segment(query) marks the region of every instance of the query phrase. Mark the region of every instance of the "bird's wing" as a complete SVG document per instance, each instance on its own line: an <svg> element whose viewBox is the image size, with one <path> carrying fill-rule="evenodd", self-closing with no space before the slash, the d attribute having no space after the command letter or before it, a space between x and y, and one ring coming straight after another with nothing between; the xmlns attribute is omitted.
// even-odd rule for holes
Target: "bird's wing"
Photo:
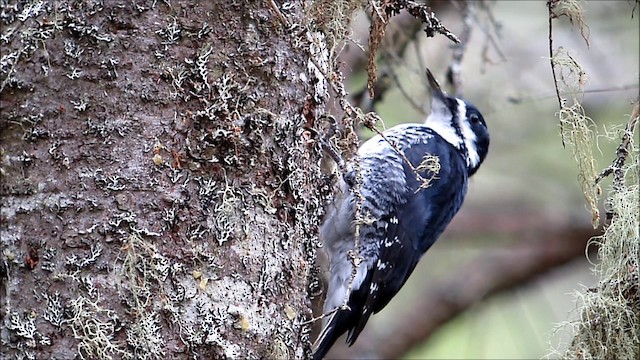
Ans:
<svg viewBox="0 0 640 360"><path fill-rule="evenodd" d="M352 298L364 306L353 306L361 312L356 326L349 331L348 343L353 344L366 324L370 315L383 309L402 287L415 268L421 257L436 240L461 206L466 188L467 175L464 161L446 141L437 136L430 141L417 144L403 150L406 159L403 164L406 182L401 206L391 208L372 226L385 228L378 252L378 257L369 270L368 275ZM407 159L412 165L406 163Z"/></svg>
<svg viewBox="0 0 640 360"><path fill-rule="evenodd" d="M322 358L339 336L348 331L347 341L350 345L355 342L371 315L383 309L405 283L423 254L434 242L460 207L466 188L467 173L466 164L462 158L450 144L427 128L415 125L415 129L386 132L386 139L376 137L364 144L359 151L361 171L364 179L360 193L364 198L362 205L363 222L360 226L361 255L365 260L358 272L363 275L355 282L347 304L350 310L340 309L334 313L318 340L314 359ZM329 220L330 225L345 215L350 221L354 219L353 209L358 197L351 193L343 204L347 210L335 212L336 219ZM439 166L429 166L425 159L435 159ZM329 243L342 244L346 239L329 239ZM332 263L349 261L341 258L332 258ZM423 179L431 179L429 186L423 186ZM337 300L333 299L330 308L337 306L334 302L342 300L339 295ZM331 255L346 257L344 252ZM420 177L416 176L414 169L418 170ZM339 263L349 269L349 264ZM402 151L403 157L397 152Z"/></svg>

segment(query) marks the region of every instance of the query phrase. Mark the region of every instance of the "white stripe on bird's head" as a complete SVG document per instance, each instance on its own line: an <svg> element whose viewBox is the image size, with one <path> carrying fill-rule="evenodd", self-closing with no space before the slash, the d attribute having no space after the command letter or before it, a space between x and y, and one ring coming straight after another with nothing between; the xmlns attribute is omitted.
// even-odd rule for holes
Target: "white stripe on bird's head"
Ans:
<svg viewBox="0 0 640 360"><path fill-rule="evenodd" d="M458 103L458 113L456 119L457 122L462 135L467 152L467 165L470 169L476 167L480 161L480 157L477 150L476 141L476 135L471 126L470 120L467 114L467 107L465 102L460 99L456 99Z"/></svg>

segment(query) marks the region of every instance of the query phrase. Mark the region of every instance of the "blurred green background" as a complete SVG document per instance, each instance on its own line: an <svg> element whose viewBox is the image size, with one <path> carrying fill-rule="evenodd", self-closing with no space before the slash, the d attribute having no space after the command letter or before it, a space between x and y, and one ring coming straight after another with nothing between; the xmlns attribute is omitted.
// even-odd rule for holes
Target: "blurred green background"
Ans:
<svg viewBox="0 0 640 360"><path fill-rule="evenodd" d="M496 209L511 209L515 212L538 213L573 224L590 226L591 216L578 183L576 165L570 148L563 148L556 113L558 109L549 60L548 39L548 15L545 1L497 1L492 6L492 12L500 27L499 37L494 36L505 59L490 44L486 57L490 61L483 63L483 51L488 37L475 25L463 62L464 95L482 111L492 136L489 156L478 173L471 181L468 195L458 218ZM530 359L544 357L552 346L563 346L570 336L566 330L551 334L558 323L577 317L573 292L595 283L585 256L513 291L499 295L479 304L446 325L426 342L408 354L407 359ZM600 134L606 134L605 129L626 124L638 91L639 63L639 7L632 16L634 1L583 1L589 36L589 47L585 43L579 31L564 18L554 22L554 47L564 46L588 73L582 104ZM371 331L384 331L385 324L398 311L410 305L419 289L450 273L483 252L518 240L489 234L479 234L470 238L461 238L455 229L459 224L454 220L449 229L423 259L396 299L370 321ZM397 88L389 91L376 107L387 128L402 122L420 122L425 116L411 105ZM432 70L441 83L452 52L449 41L441 35L421 41L420 61ZM411 96L428 110L429 96L425 89L424 77L415 53L410 51L405 66L398 69L400 81ZM613 159L619 136L611 140L598 135L598 149L594 150L599 171ZM450 6L448 11L437 11L438 18L456 34L462 28L460 15ZM363 86L365 74L354 72L351 79L352 93ZM367 25L355 30L355 36L368 31ZM476 9L481 22L484 15ZM602 185L605 192L609 182Z"/></svg>

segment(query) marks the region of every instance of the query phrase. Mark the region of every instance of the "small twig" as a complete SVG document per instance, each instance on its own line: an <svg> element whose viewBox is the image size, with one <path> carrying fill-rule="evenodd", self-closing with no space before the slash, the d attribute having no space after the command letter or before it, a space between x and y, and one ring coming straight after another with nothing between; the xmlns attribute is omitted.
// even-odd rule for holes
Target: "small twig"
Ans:
<svg viewBox="0 0 640 360"><path fill-rule="evenodd" d="M320 139L323 150L325 150L334 161L337 165L341 173L341 174L345 174L347 170L346 169L346 164L343 158L342 157L334 147L334 146L325 139Z"/></svg>
<svg viewBox="0 0 640 360"><path fill-rule="evenodd" d="M548 18L549 22L548 31L549 49L550 63L553 77L554 85L559 106L559 110L563 108L563 100L560 94L553 56L553 20L555 16L552 9L553 5L557 0L547 0L548 14ZM563 140L563 147L564 145L564 138ZM561 131L562 134L562 128Z"/></svg>
<svg viewBox="0 0 640 360"><path fill-rule="evenodd" d="M550 95L537 95L517 97L511 96L507 97L507 101L513 104L518 104L526 102L540 101L545 100L556 97L555 93ZM607 88L584 90L582 94L622 91L638 88L638 84L634 84L630 85L624 85ZM562 91L561 95L570 95L567 93Z"/></svg>
<svg viewBox="0 0 640 360"><path fill-rule="evenodd" d="M275 2L274 0L269 0L268 3L270 7L271 7L278 17L283 24L288 28L292 27L291 26L289 22L284 15L280 10L278 6Z"/></svg>
<svg viewBox="0 0 640 360"><path fill-rule="evenodd" d="M338 306L330 311L322 314L316 317L314 317L308 320L301 322L296 325L300 326L303 326L311 324L323 319L332 315L339 310Z"/></svg>
<svg viewBox="0 0 640 360"><path fill-rule="evenodd" d="M616 150L616 157L609 166L602 171L597 177L595 181L596 184L613 173L614 175L614 187L622 187L624 182L624 175L622 172L622 168L629 154L631 140L635 132L635 128L638 123L640 115L640 97L638 97L629 120L627 124L621 139L621 142Z"/></svg>
<svg viewBox="0 0 640 360"><path fill-rule="evenodd" d="M346 163L343 158L335 148L330 142L330 141L320 135L319 131L313 128L309 127L305 127L303 128L313 134L314 137L317 137L322 149L328 154L337 165L342 175L347 172L346 167Z"/></svg>
<svg viewBox="0 0 640 360"><path fill-rule="evenodd" d="M553 49L553 20L555 16L552 9L554 5L558 0L547 0L548 13L548 17L549 23L548 29L549 49L550 62L555 90L560 110L564 108L564 102L560 94L556 72L554 60ZM563 148L565 147L564 132L564 126L562 122L560 122L560 126L561 140Z"/></svg>
<svg viewBox="0 0 640 360"><path fill-rule="evenodd" d="M372 8L380 19L384 21L386 24L387 20L386 11L382 11L375 1L371 1L369 2Z"/></svg>
<svg viewBox="0 0 640 360"><path fill-rule="evenodd" d="M431 11L429 6L411 1L397 1L393 6L389 6L390 10L397 12L404 7L412 15L420 20L427 25L424 30L428 38L429 37L434 37L436 33L443 35L455 43L460 43L459 38L446 28L435 15L435 13Z"/></svg>

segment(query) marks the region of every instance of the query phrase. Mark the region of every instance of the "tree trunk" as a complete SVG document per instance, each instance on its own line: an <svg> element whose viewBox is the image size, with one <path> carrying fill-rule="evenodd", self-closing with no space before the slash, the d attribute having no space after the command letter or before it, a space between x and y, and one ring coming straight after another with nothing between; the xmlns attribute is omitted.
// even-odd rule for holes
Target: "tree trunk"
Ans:
<svg viewBox="0 0 640 360"><path fill-rule="evenodd" d="M2 0L0 156L2 187L0 289L2 358L214 358L300 358L309 353L309 330L300 324L311 316L309 295L317 284L312 266L315 255L317 227L322 216L322 198L327 190L320 172L320 150L303 129L324 110L323 98L308 61L313 52L304 22L306 13L299 3L278 10L276 3L132 1L114 2L38 1L14 5Z"/></svg>

